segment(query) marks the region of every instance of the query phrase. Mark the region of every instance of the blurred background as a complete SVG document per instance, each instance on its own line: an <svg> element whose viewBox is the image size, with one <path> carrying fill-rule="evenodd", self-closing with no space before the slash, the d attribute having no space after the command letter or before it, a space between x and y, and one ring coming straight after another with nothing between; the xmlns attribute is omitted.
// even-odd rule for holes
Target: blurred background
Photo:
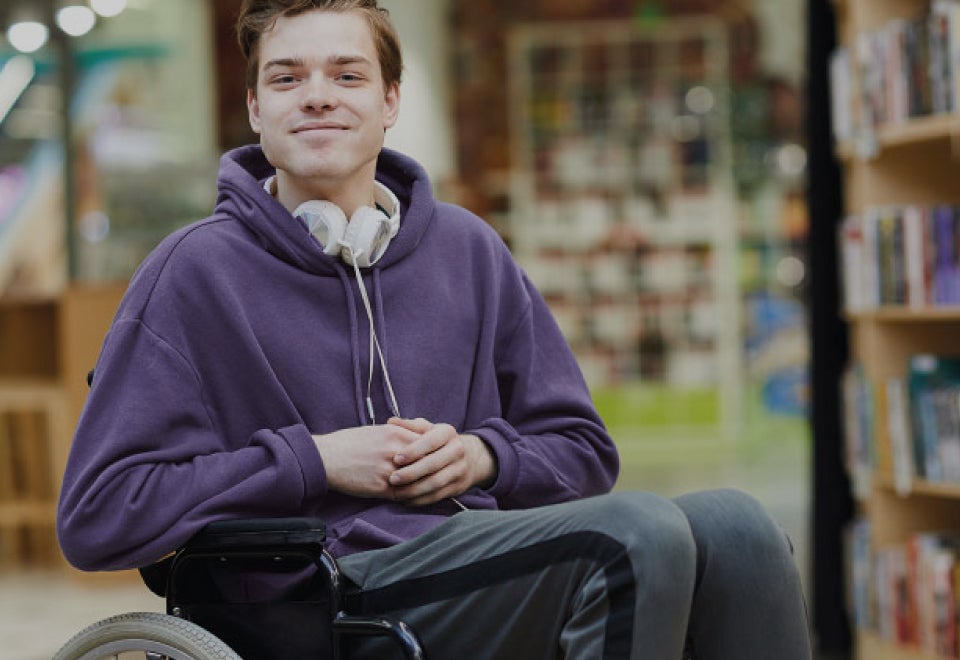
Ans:
<svg viewBox="0 0 960 660"><path fill-rule="evenodd" d="M807 145L804 132L808 3L801 0L384 0L401 35L406 58L400 119L386 143L417 158L432 176L439 198L466 206L492 223L541 290L579 359L593 395L624 457L619 487L673 494L728 485L748 490L767 505L791 536L808 593L812 592L810 379ZM171 230L206 216L214 203L217 161L223 150L255 140L247 122L242 60L232 28L240 0L0 0L0 284L0 635L17 659L48 657L69 635L98 618L127 609L163 609L130 574L84 576L64 565L52 526L58 481L92 365L126 282L145 255Z"/></svg>

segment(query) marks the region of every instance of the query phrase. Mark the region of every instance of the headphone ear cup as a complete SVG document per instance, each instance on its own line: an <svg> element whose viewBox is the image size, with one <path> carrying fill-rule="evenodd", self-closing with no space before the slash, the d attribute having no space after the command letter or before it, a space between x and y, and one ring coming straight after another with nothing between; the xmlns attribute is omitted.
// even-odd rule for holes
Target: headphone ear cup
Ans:
<svg viewBox="0 0 960 660"><path fill-rule="evenodd" d="M325 253L332 256L339 254L341 249L340 241L344 240L348 224L344 213L337 205L325 200L310 200L303 203L294 210L293 216L299 218L321 245Z"/></svg>
<svg viewBox="0 0 960 660"><path fill-rule="evenodd" d="M353 214L344 234L343 241L346 245L342 250L341 257L348 263L353 263L355 253L357 266L368 267L377 262L386 250L391 238L391 234L388 219L381 211L368 207L361 207Z"/></svg>

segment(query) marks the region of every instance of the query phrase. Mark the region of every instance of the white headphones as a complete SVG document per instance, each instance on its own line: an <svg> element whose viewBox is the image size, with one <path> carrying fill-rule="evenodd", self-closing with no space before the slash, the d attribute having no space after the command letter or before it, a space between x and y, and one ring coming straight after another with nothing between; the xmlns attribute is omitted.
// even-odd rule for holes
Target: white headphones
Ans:
<svg viewBox="0 0 960 660"><path fill-rule="evenodd" d="M398 233L400 220L400 204L395 194L381 183L375 181L375 200L379 208L364 206L357 209L348 221L342 209L331 202L324 200L310 200L301 204L291 214L300 219L321 245L325 254L333 256L339 255L347 264L368 267L376 263L384 254L391 240ZM271 176L264 184L265 191L275 195L275 177Z"/></svg>

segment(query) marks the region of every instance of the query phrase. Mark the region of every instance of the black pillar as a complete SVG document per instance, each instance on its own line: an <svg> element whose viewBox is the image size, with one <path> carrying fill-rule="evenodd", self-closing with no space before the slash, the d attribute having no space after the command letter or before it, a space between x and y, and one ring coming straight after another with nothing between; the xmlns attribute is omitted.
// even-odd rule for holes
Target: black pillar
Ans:
<svg viewBox="0 0 960 660"><path fill-rule="evenodd" d="M811 616L821 658L840 658L850 656L851 634L845 610L844 581L843 530L854 512L849 481L843 466L843 443L840 402L840 380L848 356L847 328L840 316L839 267L837 249L837 228L844 211L840 170L834 155L830 119L829 58L836 45L836 26L833 8L829 0L808 0L808 28L807 49L808 81L807 132L809 155L808 205L810 222L807 263L810 271L810 319L813 458L812 463L812 575Z"/></svg>
<svg viewBox="0 0 960 660"><path fill-rule="evenodd" d="M65 244L68 283L77 280L79 268L77 242L76 210L77 200L76 165L76 146L74 140L74 124L72 112L72 106L76 85L76 64L72 38L57 27L54 18L55 5L51 2L47 7L48 15L47 24L50 28L50 41L56 58L60 99L60 131L63 151L63 193Z"/></svg>

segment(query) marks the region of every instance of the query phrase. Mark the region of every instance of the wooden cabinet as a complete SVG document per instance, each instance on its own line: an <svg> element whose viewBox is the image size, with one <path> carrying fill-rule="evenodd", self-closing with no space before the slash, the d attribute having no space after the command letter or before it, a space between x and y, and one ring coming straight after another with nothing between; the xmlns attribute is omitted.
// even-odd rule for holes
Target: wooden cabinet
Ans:
<svg viewBox="0 0 960 660"><path fill-rule="evenodd" d="M840 241L851 354L844 404L847 461L858 502L859 517L848 538L851 615L857 627L856 658L892 660L957 657L957 617L960 535L960 478L933 476L922 461L922 450L947 458L947 444L955 433L960 444L960 397L946 398L944 423L929 425L918 401L924 394L909 379L923 355L932 359L960 357L960 300L951 291L960 291L960 96L960 3L923 0L835 0L841 46L835 54L832 69L834 131L842 164L846 210ZM934 554L940 557L934 570L925 562Z"/></svg>
<svg viewBox="0 0 960 660"><path fill-rule="evenodd" d="M0 569L27 566L54 566L62 563L55 533L55 515L58 492L73 430L86 397L86 373L94 366L102 342L125 288L120 284L94 287L72 287L57 299L0 301Z"/></svg>

